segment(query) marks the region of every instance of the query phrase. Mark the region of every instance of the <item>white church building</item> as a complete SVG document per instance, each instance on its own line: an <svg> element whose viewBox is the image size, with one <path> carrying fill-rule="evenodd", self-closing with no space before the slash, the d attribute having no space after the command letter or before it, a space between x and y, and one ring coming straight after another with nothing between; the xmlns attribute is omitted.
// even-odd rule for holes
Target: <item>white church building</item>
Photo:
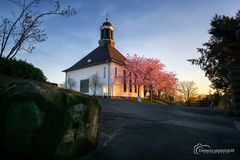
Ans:
<svg viewBox="0 0 240 160"><path fill-rule="evenodd" d="M91 87L91 78L97 74L100 81L100 85L96 88L95 92L96 96L119 97L137 97L137 86L133 85L132 80L121 81L119 77L124 77L126 75L126 71L124 70L124 66L126 59L115 47L115 42L113 38L114 29L113 25L109 22L107 18L100 28L100 35L99 46L80 60L75 64L69 68L63 71L65 74L65 87L73 89L89 95L93 95L94 93L93 87ZM141 87L140 97L143 97L143 87Z"/></svg>

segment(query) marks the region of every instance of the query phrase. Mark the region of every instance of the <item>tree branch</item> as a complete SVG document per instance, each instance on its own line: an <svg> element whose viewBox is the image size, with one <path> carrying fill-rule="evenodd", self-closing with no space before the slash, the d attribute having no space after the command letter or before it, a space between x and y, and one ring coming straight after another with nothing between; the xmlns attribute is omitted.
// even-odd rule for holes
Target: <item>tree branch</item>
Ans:
<svg viewBox="0 0 240 160"><path fill-rule="evenodd" d="M37 42L41 42L45 41L46 34L44 34L44 30L42 30L38 27L42 24L41 23L40 19L45 16L50 15L54 15L71 16L76 14L77 12L69 6L65 8L61 8L59 2L60 1L52 1L53 3L52 8L44 13L39 12L38 10L34 10L35 8L39 6L40 0L30 0L30 2L26 3L26 1L20 0L12 0L12 2L16 5L21 8L20 14L19 15L14 22L9 23L5 23L5 26L1 26L5 32L2 33L1 36L2 37L0 54L1 57L5 57L6 59L13 58L17 54L19 50L27 48L26 46L30 46L30 49L25 49L29 52L31 52L33 48L34 49L33 45ZM6 47L7 49L8 54L5 54ZM10 36L13 37L13 41L9 38Z"/></svg>
<svg viewBox="0 0 240 160"><path fill-rule="evenodd" d="M6 36L7 25L6 22L4 24L3 33L1 45L1 48L0 57L4 56L3 55L3 54L4 46L3 48Z"/></svg>
<svg viewBox="0 0 240 160"><path fill-rule="evenodd" d="M10 59L14 58L18 51L20 50L21 46L20 44L17 49L16 49L14 53L10 58Z"/></svg>
<svg viewBox="0 0 240 160"><path fill-rule="evenodd" d="M34 25L37 21L39 19L44 16L54 14L58 14L56 13L49 12L41 14L35 18L32 22L26 29L26 30L23 31L19 39L12 49L11 50L6 58L7 59L11 56L18 47L19 46L21 45L26 38L25 37L30 30L34 27Z"/></svg>
<svg viewBox="0 0 240 160"><path fill-rule="evenodd" d="M3 47L1 49L1 53L0 54L3 55L3 52L5 49L10 36L14 28L18 22L30 6L34 4L37 0L33 0L33 1L29 3L26 7L26 8L23 7L21 14L19 16L12 25L8 33L7 32L7 36L4 43L3 42Z"/></svg>

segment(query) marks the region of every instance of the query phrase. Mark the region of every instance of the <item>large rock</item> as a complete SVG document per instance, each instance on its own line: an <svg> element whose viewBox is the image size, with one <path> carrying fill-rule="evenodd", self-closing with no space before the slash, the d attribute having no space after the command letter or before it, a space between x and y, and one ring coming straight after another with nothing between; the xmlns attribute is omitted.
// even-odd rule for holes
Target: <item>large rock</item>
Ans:
<svg viewBox="0 0 240 160"><path fill-rule="evenodd" d="M0 147L1 156L11 158L50 159L67 159L76 156L80 156L95 148L97 144L99 126L100 114L100 107L96 99L80 93L68 90L56 88L41 84L37 84L32 82L19 82L6 85L0 88ZM4 157L0 157L1 160Z"/></svg>

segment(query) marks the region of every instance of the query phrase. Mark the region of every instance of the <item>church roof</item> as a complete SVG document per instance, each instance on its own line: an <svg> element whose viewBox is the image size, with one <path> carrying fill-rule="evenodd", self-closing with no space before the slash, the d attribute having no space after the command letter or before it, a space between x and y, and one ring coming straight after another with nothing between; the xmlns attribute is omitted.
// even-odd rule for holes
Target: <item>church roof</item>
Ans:
<svg viewBox="0 0 240 160"><path fill-rule="evenodd" d="M124 64L126 60L126 59L116 48L109 45L103 45L105 46L100 46L95 49L86 56L79 61L71 67L63 71L64 72L66 72L79 69L84 68L91 66L108 62L115 62L120 64Z"/></svg>

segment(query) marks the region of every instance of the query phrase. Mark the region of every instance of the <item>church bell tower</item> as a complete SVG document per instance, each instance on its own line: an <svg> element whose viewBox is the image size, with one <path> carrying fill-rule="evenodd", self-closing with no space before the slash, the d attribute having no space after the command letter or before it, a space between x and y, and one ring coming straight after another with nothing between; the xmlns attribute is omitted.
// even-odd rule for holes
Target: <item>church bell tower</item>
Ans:
<svg viewBox="0 0 240 160"><path fill-rule="evenodd" d="M108 20L108 15L106 15L106 20L102 25L100 28L100 35L99 46L111 45L109 46L114 47L115 41L113 40L113 36L114 28L110 22Z"/></svg>

